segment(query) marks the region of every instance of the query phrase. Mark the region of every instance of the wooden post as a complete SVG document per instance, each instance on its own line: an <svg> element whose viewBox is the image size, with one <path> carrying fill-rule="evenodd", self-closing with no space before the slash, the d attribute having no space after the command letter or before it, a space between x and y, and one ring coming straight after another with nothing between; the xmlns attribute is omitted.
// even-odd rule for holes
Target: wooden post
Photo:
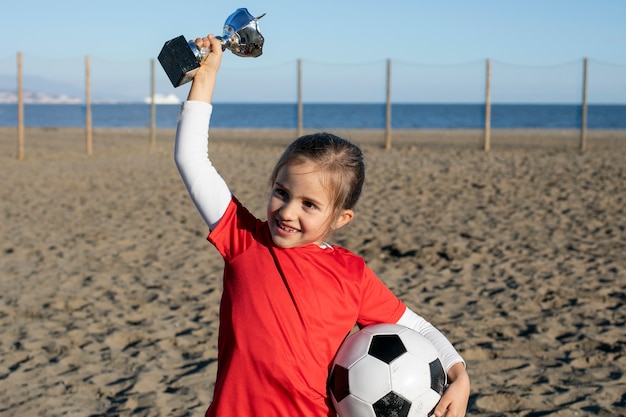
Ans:
<svg viewBox="0 0 626 417"><path fill-rule="evenodd" d="M302 91L302 60L298 58L297 65L297 136L299 137L303 135L303 114Z"/></svg>
<svg viewBox="0 0 626 417"><path fill-rule="evenodd" d="M582 98L581 126L580 139L580 150L584 152L587 148L587 110L587 87L588 65L588 59L584 57L583 64L583 75Z"/></svg>
<svg viewBox="0 0 626 417"><path fill-rule="evenodd" d="M23 60L22 53L18 51L17 60L17 129L17 160L24 160L24 113L23 90Z"/></svg>
<svg viewBox="0 0 626 417"><path fill-rule="evenodd" d="M151 58L151 94L150 117L150 150L154 150L156 147L156 114L155 91L155 60Z"/></svg>
<svg viewBox="0 0 626 417"><path fill-rule="evenodd" d="M86 126L86 155L91 156L93 152L92 143L93 138L92 127L91 99L91 82L90 61L90 57L86 55L85 64L85 98L86 120L85 122Z"/></svg>
<svg viewBox="0 0 626 417"><path fill-rule="evenodd" d="M491 67L491 63L490 59L487 59L486 64L486 78L485 101L485 114L484 137L484 150L489 153L490 149L491 111L491 88L490 81Z"/></svg>
<svg viewBox="0 0 626 417"><path fill-rule="evenodd" d="M391 94L391 60L387 59L386 89L386 117L385 140L385 149L390 151L391 147L391 125L392 117Z"/></svg>

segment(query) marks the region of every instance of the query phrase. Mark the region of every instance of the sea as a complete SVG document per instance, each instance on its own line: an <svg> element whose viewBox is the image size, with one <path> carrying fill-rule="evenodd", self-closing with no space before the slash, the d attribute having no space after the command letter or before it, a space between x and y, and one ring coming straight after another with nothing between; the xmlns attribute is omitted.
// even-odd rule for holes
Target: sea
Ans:
<svg viewBox="0 0 626 417"><path fill-rule="evenodd" d="M485 119L485 104L421 104L392 104L391 125L393 129L448 129L483 128ZM491 108L491 128L505 128L576 129L581 127L582 106L573 104L493 104ZM215 103L210 126L218 128L264 128L297 129L297 104L279 103ZM304 103L303 108L303 127L309 129L385 129L385 104L327 103ZM84 127L86 116L85 104L24 104L24 122L26 127ZM92 125L96 128L144 128L150 126L150 105L142 103L125 104L92 104ZM587 106L587 129L626 129L626 105L594 105ZM175 128L180 104L158 104L156 108L156 128ZM0 126L17 126L17 104L0 104Z"/></svg>

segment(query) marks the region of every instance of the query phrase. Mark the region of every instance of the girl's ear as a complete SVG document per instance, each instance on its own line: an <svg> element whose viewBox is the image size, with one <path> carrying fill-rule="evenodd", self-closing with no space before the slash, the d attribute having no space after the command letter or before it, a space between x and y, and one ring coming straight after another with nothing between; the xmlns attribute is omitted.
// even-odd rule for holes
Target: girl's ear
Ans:
<svg viewBox="0 0 626 417"><path fill-rule="evenodd" d="M353 218L354 214L353 210L346 209L341 211L332 227L334 231L344 226L350 222Z"/></svg>

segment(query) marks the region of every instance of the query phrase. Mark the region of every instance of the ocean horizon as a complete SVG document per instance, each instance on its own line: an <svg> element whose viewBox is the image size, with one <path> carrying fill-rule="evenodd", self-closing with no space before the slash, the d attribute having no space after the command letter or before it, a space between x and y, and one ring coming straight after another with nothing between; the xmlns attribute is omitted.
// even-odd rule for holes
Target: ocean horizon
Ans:
<svg viewBox="0 0 626 417"><path fill-rule="evenodd" d="M407 104L392 104L392 129L441 129L484 128L485 104ZM581 128L582 106L578 104L492 104L491 109L491 128L527 128L564 129ZM297 103L214 103L211 126L217 128L262 128L297 129ZM304 103L303 108L303 126L308 129L385 129L385 103ZM26 127L84 127L86 115L85 104L24 104L24 122ZM150 105L145 103L130 103L126 104L92 104L92 125L96 128L145 128L150 126ZM626 129L626 105L594 105L588 105L587 129ZM156 128L175 128L180 107L180 104L156 104ZM0 104L0 127L17 126L17 104Z"/></svg>

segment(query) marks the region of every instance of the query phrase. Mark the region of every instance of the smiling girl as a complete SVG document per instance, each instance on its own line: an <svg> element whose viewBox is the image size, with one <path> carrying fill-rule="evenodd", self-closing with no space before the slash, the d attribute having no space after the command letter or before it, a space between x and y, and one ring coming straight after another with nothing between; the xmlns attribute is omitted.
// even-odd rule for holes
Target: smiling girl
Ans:
<svg viewBox="0 0 626 417"><path fill-rule="evenodd" d="M175 161L191 197L210 230L208 238L225 260L218 341L218 369L213 400L205 416L334 416L326 385L329 370L337 350L354 325L365 326L377 323L397 323L414 329L429 339L437 348L450 383L435 410L435 415L453 417L465 415L470 385L463 360L447 339L432 325L404 305L375 275L362 259L344 248L326 243L332 233L351 222L364 180L363 154L357 146L332 134L321 133L300 137L288 147L278 161L271 175L271 193L267 207L267 220L257 219L236 199L207 156L208 127L212 110L211 101L221 58L220 41L211 36L195 40L200 47L211 45L212 51L203 62L194 79L186 102L182 105L176 137Z"/></svg>

